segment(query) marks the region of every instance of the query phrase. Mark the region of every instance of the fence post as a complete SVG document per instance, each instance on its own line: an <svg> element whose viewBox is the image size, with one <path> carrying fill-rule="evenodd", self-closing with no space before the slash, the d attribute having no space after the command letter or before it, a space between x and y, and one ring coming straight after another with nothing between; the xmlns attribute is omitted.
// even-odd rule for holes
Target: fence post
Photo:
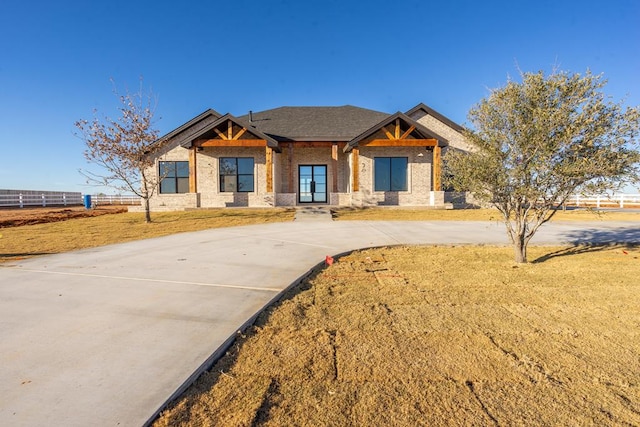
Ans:
<svg viewBox="0 0 640 427"><path fill-rule="evenodd" d="M46 198L44 194L41 195L42 199L42 206L45 207L46 207Z"/></svg>
<svg viewBox="0 0 640 427"><path fill-rule="evenodd" d="M23 202L23 195L21 192L19 195L19 204L20 208L23 208L24 207Z"/></svg>
<svg viewBox="0 0 640 427"><path fill-rule="evenodd" d="M63 204L66 208L67 205L66 200L66 195L67 194L63 193Z"/></svg>
<svg viewBox="0 0 640 427"><path fill-rule="evenodd" d="M624 194L621 194L620 197L620 208L624 208Z"/></svg>
<svg viewBox="0 0 640 427"><path fill-rule="evenodd" d="M598 210L600 207L600 203L601 197L599 194L597 197L597 206Z"/></svg>

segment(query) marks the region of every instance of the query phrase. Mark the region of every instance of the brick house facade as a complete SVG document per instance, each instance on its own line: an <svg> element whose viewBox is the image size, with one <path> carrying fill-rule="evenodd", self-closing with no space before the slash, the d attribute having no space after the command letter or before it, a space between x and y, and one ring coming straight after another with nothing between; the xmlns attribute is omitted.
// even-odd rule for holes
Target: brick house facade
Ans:
<svg viewBox="0 0 640 427"><path fill-rule="evenodd" d="M295 206L314 204L340 206L360 206L387 205L444 207L444 194L441 187L441 169L442 157L450 147L462 150L469 150L460 126L421 103L405 113L389 114L352 106L330 107L282 107L237 117L208 110L159 139L152 155L155 161L154 171L161 180L159 191L150 200L151 210L179 210L189 208L248 206L252 207Z"/></svg>

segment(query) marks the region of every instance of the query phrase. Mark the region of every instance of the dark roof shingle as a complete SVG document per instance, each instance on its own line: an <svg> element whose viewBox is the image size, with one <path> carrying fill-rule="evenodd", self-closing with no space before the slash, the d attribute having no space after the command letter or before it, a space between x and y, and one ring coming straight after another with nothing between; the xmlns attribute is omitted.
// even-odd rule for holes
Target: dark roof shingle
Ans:
<svg viewBox="0 0 640 427"><path fill-rule="evenodd" d="M258 130L270 136L279 141L349 141L390 115L386 113L348 105L336 107L282 107L259 112L252 112L253 120L250 122L250 114L238 117Z"/></svg>

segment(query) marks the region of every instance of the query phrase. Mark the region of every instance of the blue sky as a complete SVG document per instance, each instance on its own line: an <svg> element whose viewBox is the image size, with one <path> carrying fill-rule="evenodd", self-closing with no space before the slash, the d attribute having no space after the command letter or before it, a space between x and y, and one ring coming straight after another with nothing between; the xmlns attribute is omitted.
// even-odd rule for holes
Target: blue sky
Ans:
<svg viewBox="0 0 640 427"><path fill-rule="evenodd" d="M244 0L191 2L114 0L100 2L1 0L0 13L0 188L96 192L77 171L88 166L83 157L83 142L73 136L75 120L92 118L93 110L116 117L117 100L112 92L111 77L121 91L138 89L140 75L157 96L157 128L164 134L209 108L238 115L286 105L354 105L387 112L405 111L422 102L463 125L469 108L519 71L551 71L554 65L566 71L603 73L609 81L605 92L631 106L640 105L640 0L589 1L460 1Z"/></svg>

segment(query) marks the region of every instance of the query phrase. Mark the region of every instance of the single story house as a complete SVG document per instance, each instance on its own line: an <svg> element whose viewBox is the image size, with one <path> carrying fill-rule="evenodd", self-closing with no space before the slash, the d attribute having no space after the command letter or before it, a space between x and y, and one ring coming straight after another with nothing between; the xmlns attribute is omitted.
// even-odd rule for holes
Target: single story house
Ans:
<svg viewBox="0 0 640 427"><path fill-rule="evenodd" d="M468 151L461 126L422 103L408 111L391 114L348 105L335 107L281 107L237 117L210 109L158 139L158 149L153 151L154 173L161 181L158 191L150 200L151 210L174 210L194 208L250 206L254 207L317 205L350 206L393 205L444 207L441 177L442 156L449 147Z"/></svg>

